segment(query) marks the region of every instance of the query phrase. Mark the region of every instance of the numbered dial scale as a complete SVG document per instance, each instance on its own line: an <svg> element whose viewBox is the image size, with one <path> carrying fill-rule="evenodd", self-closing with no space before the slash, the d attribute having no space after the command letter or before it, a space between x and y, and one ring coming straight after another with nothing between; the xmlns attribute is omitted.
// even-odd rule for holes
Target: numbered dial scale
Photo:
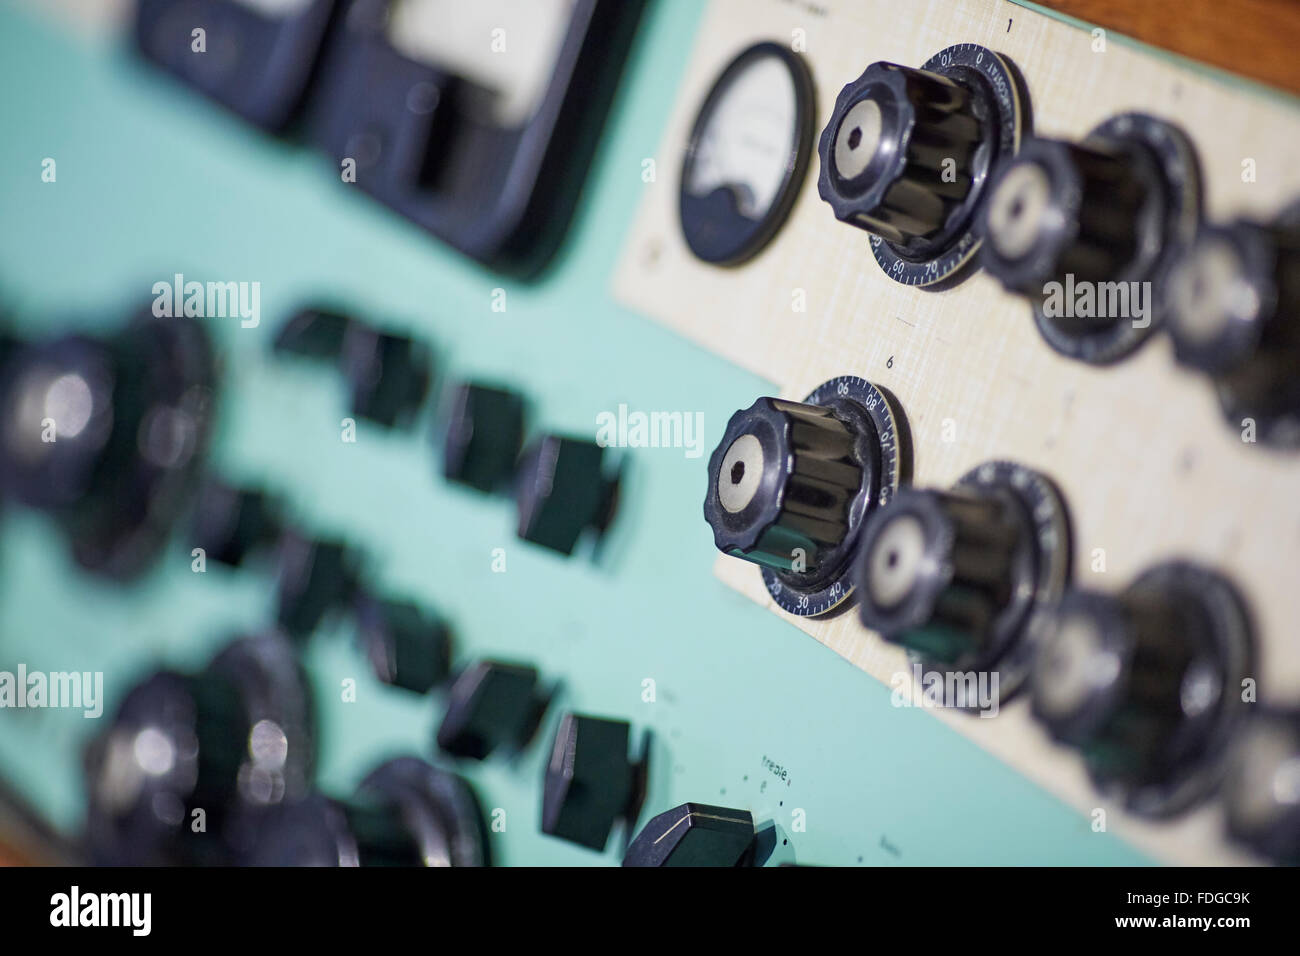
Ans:
<svg viewBox="0 0 1300 956"><path fill-rule="evenodd" d="M799 55L776 43L763 42L743 50L723 71L711 89L697 115L686 150L680 182L679 208L684 239L700 260L720 265L735 265L758 254L784 222L805 175L813 139L813 83L807 66Z"/></svg>
<svg viewBox="0 0 1300 956"><path fill-rule="evenodd" d="M991 50L968 42L939 51L918 69L882 61L869 65L862 75L842 89L817 147L821 163L818 191L838 220L871 233L871 251L886 275L899 283L938 290L961 280L982 242L975 223L992 172L1000 161L1015 153L1030 125L1027 95L1012 62Z"/></svg>
<svg viewBox="0 0 1300 956"><path fill-rule="evenodd" d="M1001 699L1009 700L1026 678L1036 649L1034 617L1060 597L1069 580L1071 557L1070 523L1064 501L1051 478L1011 461L993 461L978 465L949 490L909 488L902 491L889 509L874 512L864 527L858 557L858 580L862 590L859 614L864 625L912 652L929 672L997 672ZM959 681L947 705L965 708L976 707Z"/></svg>
<svg viewBox="0 0 1300 956"><path fill-rule="evenodd" d="M760 564L767 589L778 606L798 616L821 616L845 610L854 591L852 565L860 530L867 515L890 501L900 484L910 479L910 443L906 423L896 399L884 389L856 376L840 376L819 386L802 403L766 397L735 413L709 462L709 485L704 507L705 518L713 528L716 545L723 553Z"/></svg>

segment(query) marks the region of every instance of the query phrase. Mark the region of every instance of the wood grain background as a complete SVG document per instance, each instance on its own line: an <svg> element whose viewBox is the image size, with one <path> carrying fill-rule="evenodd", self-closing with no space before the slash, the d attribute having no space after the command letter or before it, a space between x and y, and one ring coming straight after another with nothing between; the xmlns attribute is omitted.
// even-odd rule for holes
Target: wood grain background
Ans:
<svg viewBox="0 0 1300 956"><path fill-rule="evenodd" d="M1041 0L1042 5L1082 20L1296 94L1300 94L1300 0Z"/></svg>

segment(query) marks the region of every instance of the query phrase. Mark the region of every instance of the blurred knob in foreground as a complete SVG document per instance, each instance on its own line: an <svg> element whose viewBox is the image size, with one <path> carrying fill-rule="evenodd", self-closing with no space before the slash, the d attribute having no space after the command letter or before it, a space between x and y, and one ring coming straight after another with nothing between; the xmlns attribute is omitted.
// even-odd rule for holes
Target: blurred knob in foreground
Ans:
<svg viewBox="0 0 1300 956"><path fill-rule="evenodd" d="M314 766L314 737L311 702L306 681L292 649L283 638L273 634L236 641L217 655L205 670L195 675L166 670L154 673L128 692L106 730L87 748L86 769L89 808L85 833L92 861L111 865L220 864L230 862L243 840L246 821L271 806L305 796Z"/></svg>
<svg viewBox="0 0 1300 956"><path fill-rule="evenodd" d="M1222 796L1230 836L1270 859L1284 864L1300 864L1300 711L1261 709L1255 713L1244 731L1233 745Z"/></svg>
<svg viewBox="0 0 1300 956"><path fill-rule="evenodd" d="M476 798L466 781L413 757L400 757L382 764L368 776L349 799L334 799L315 794L266 814L246 855L240 860L244 865L342 867L369 866L418 866L437 867L489 865L489 847L484 819Z"/></svg>
<svg viewBox="0 0 1300 956"><path fill-rule="evenodd" d="M1057 741L1077 748L1098 788L1119 796L1132 811L1149 816L1170 816L1202 800L1220 784L1231 739L1246 717L1248 706L1243 700L1243 682L1256 676L1253 638L1246 609L1232 584L1212 570L1176 561L1151 568L1118 596L1079 590L1068 592L1048 620L1031 676L1034 714Z"/></svg>
<svg viewBox="0 0 1300 956"><path fill-rule="evenodd" d="M1168 323L1179 363L1210 375L1230 425L1257 441L1285 448L1300 448L1300 208L1299 204L1292 213L1274 226L1240 220L1229 225L1205 227L1180 259L1169 279L1170 314Z"/></svg>
<svg viewBox="0 0 1300 956"><path fill-rule="evenodd" d="M1145 114L1123 113L1093 129L1080 144L1036 137L1025 142L1017 156L999 167L980 225L986 239L980 256L983 266L1009 290L1029 298L1040 333L1054 349L1068 356L1098 365L1115 361L1137 348L1163 319L1165 311L1164 281L1171 263L1194 235L1200 219L1202 195L1197 160L1189 139L1175 126Z"/></svg>
<svg viewBox="0 0 1300 956"><path fill-rule="evenodd" d="M967 681L946 681L944 706L991 711L1016 692L1027 674L1033 655L1033 618L1060 596L1069 581L1071 541L1068 515L1059 492L1048 477L1012 462L989 462L976 467L948 491L910 488L901 490L889 507L873 512L864 527L858 562L860 617L864 625L915 653L928 671L967 675L976 680L995 674L979 700L969 696L976 686ZM946 699L949 686L955 699Z"/></svg>
<svg viewBox="0 0 1300 956"><path fill-rule="evenodd" d="M195 319L157 318L146 312L106 339L73 334L15 349L0 370L0 484L8 497L50 513L66 534L79 565L112 578L125 579L139 574L155 559L183 508L197 466L206 448L212 413L216 369L206 332Z"/></svg>

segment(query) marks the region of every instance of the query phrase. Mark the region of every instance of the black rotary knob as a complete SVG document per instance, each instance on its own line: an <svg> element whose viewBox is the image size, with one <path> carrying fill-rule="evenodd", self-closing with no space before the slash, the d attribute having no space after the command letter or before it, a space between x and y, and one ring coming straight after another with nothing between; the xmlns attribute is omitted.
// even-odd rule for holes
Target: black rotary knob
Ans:
<svg viewBox="0 0 1300 956"><path fill-rule="evenodd" d="M986 710L1016 693L1032 660L1031 623L1036 613L1061 596L1069 578L1071 547L1069 522L1062 499L1049 478L1010 462L991 462L975 468L950 491L902 489L888 508L872 513L863 530L858 562L859 612L863 624L917 654L927 669L950 673L997 674L997 685L988 684L978 698L969 696L979 685L944 681L957 695L944 706Z"/></svg>
<svg viewBox="0 0 1300 956"><path fill-rule="evenodd" d="M1174 126L1141 114L1121 114L1094 129L1080 144L1034 137L1023 144L1018 155L1001 164L982 214L981 228L986 240L981 254L983 266L1010 290L1030 299L1040 331L1052 347L1069 356L1097 364L1113 361L1134 350L1164 314L1162 282L1172 260L1195 233L1202 201L1196 160L1190 141Z"/></svg>
<svg viewBox="0 0 1300 956"><path fill-rule="evenodd" d="M993 51L969 43L941 51L919 70L886 62L872 63L859 78L842 89L818 145L820 160L819 192L839 220L873 233L872 250L887 276L905 284L932 287L956 275L979 248L974 222L990 169L1002 157L1016 152L1028 106L1011 63Z"/></svg>
<svg viewBox="0 0 1300 956"><path fill-rule="evenodd" d="M851 564L862 522L872 509L887 503L908 472L908 443L899 433L905 426L896 404L886 392L858 377L844 377L824 383L803 402L764 397L731 417L721 442L711 455L704 516L713 529L715 544L721 552L762 565L768 591L784 609L803 616L817 616L842 608L853 592Z"/></svg>
<svg viewBox="0 0 1300 956"><path fill-rule="evenodd" d="M635 837L624 856L623 867L665 867L670 866L725 867L750 866L754 864L756 837L752 816L748 811L695 803L687 803L653 817Z"/></svg>
<svg viewBox="0 0 1300 956"><path fill-rule="evenodd" d="M1245 427L1247 418L1255 422L1257 439L1284 447L1300 447L1300 223L1294 213L1291 222L1266 225L1241 220L1227 225L1204 227L1173 269L1169 281L1169 327L1179 362L1212 375L1225 411L1234 427Z"/></svg>
<svg viewBox="0 0 1300 956"><path fill-rule="evenodd" d="M427 393L433 374L432 351L423 343L408 336L385 331L351 315L329 309L307 308L292 315L279 330L273 343L275 353L335 362L348 387L351 413L387 428L404 427L414 419Z"/></svg>
<svg viewBox="0 0 1300 956"><path fill-rule="evenodd" d="M1243 681L1253 675L1253 645L1247 613L1232 585L1216 573L1192 564L1172 563L1151 568L1119 596L1086 591L1069 591L1044 625L1045 633L1031 674L1034 713L1056 740L1078 748L1097 786L1117 793L1134 812L1155 816L1169 816L1204 798L1220 780L1228 742L1247 712L1242 697Z"/></svg>
<svg viewBox="0 0 1300 956"><path fill-rule="evenodd" d="M1268 709L1256 713L1234 745L1223 790L1223 799L1228 831L1232 837L1264 856L1279 863L1300 864L1300 711Z"/></svg>
<svg viewBox="0 0 1300 956"><path fill-rule="evenodd" d="M87 750L88 811L86 836L92 860L113 865L209 864L230 862L245 839L247 821L265 808L304 797L312 772L314 749L310 700L305 678L284 639L270 635L237 641L220 653L202 673L190 674L167 670L154 673L127 693L108 728Z"/></svg>
<svg viewBox="0 0 1300 956"><path fill-rule="evenodd" d="M215 368L206 333L193 319L157 318L147 312L107 339L74 334L21 347L9 357L0 376L0 456L5 463L0 482L9 497L52 514L69 539L77 561L86 568L113 578L128 578L142 571L157 555L182 509L197 465L206 447L213 402Z"/></svg>
<svg viewBox="0 0 1300 956"><path fill-rule="evenodd" d="M456 775L439 770L415 757L399 757L377 767L350 798L336 799L316 794L265 814L258 822L255 838L239 862L255 866L423 866L487 866L489 858L487 836L481 810L469 785Z"/></svg>

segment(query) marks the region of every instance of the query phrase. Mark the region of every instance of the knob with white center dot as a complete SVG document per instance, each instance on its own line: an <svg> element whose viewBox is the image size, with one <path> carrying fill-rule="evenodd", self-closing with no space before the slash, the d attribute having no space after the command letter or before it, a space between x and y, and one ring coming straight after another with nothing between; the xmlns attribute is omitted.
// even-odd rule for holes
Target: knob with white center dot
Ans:
<svg viewBox="0 0 1300 956"><path fill-rule="evenodd" d="M1029 299L1040 331L1054 350L1095 365L1115 361L1139 346L1164 315L1163 279L1176 255L1195 233L1199 219L1201 196L1196 159L1190 142L1174 125L1132 112L1111 118L1078 143L1034 137L997 169L978 225L984 240L980 263L1009 290Z"/></svg>
<svg viewBox="0 0 1300 956"><path fill-rule="evenodd" d="M782 608L802 616L818 616L842 609L854 591L850 566L865 515L889 501L910 468L904 421L895 400L883 390L859 378L846 376L824 383L802 402L766 397L732 415L722 440L711 455L704 513L720 552L761 565L768 591Z"/></svg>
<svg viewBox="0 0 1300 956"><path fill-rule="evenodd" d="M1233 838L1271 860L1289 864L1300 863L1300 711L1269 708L1257 713L1234 746L1224 787L1223 800L1228 832Z"/></svg>
<svg viewBox="0 0 1300 956"><path fill-rule="evenodd" d="M973 226L990 171L999 160L1015 153L1028 120L1028 99L1013 65L999 54L974 44L963 44L942 50L918 69L887 62L874 63L840 91L831 118L820 137L819 193L839 220L871 233L871 252L889 277L903 284L937 288L956 276L972 261L980 242Z"/></svg>
<svg viewBox="0 0 1300 956"><path fill-rule="evenodd" d="M1069 578L1071 547L1068 514L1059 492L1046 476L1011 462L989 462L970 471L952 490L903 489L888 508L873 513L863 529L858 561L859 614L863 624L914 653L927 670L998 675L997 692L1002 700L1012 696L1023 682L1032 659L1033 618L1062 594ZM967 685L953 682L958 699L944 701L950 707L973 708L977 703L961 690Z"/></svg>
<svg viewBox="0 0 1300 956"><path fill-rule="evenodd" d="M1129 809L1148 816L1170 816L1204 799L1221 781L1229 743L1246 715L1242 682L1253 676L1254 657L1250 623L1245 607L1231 583L1217 573L1197 565L1175 562L1152 567L1118 596L1083 590L1069 591L1043 623L1044 631L1030 679L1034 714L1056 741L1077 748L1096 786L1121 798Z"/></svg>
<svg viewBox="0 0 1300 956"><path fill-rule="evenodd" d="M1241 220L1227 225L1204 227L1169 276L1169 328L1179 363L1208 374L1216 386L1226 418L1236 428L1249 420L1255 423L1259 440L1279 447L1300 448L1300 204L1286 220L1270 226Z"/></svg>

